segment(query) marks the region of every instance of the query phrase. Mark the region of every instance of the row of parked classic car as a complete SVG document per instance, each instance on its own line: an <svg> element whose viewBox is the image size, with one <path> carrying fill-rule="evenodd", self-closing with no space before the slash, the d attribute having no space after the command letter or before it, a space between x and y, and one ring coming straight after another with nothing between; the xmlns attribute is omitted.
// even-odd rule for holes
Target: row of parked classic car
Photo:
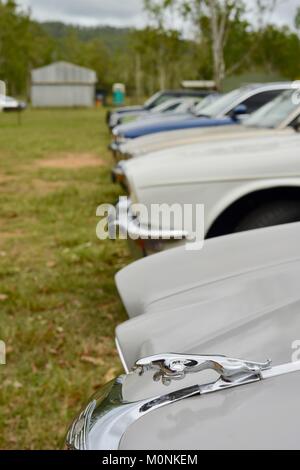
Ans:
<svg viewBox="0 0 300 470"><path fill-rule="evenodd" d="M117 450L292 449L300 449L298 426L300 415L300 296L298 283L300 272L300 166L299 162L300 94L297 84L287 83L252 84L222 96L203 94L182 113L171 110L153 113L151 103L187 102L187 93L159 93L142 108L116 110L107 116L114 140L111 148L117 161L113 174L114 181L121 184L131 198L126 203L127 221L118 215L109 221L110 225L124 230L139 256L151 255L132 264L116 275L116 284L130 319L116 329L116 343L125 373L95 395L72 424L67 437L67 446L71 449ZM186 249L194 243L188 233L181 231L180 222L175 216L171 227L164 227L161 218L146 221L146 213L137 209L140 204L149 208L154 204L201 204L205 207L204 226L205 243L201 250Z"/></svg>

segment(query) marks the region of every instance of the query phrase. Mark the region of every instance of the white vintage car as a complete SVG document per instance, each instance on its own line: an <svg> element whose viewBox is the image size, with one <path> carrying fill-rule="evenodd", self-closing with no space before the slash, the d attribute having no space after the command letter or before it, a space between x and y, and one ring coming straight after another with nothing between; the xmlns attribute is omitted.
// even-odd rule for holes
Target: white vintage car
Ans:
<svg viewBox="0 0 300 470"><path fill-rule="evenodd" d="M7 112L14 111L22 111L26 109L26 103L19 101L14 98L4 95L0 95L0 111L2 110Z"/></svg>
<svg viewBox="0 0 300 470"><path fill-rule="evenodd" d="M268 105L267 109L273 111L269 115L263 110L265 124L270 127L283 119L294 126L280 130L248 128L244 132L233 134L220 134L217 138L203 139L199 143L176 147L146 155L126 162L122 168L130 196L128 207L129 222L124 226L123 220L118 217L112 221L113 225L127 231L131 246L138 248L138 255L147 255L186 242L191 236L183 228L181 214L165 227L160 213L153 214L150 207L167 204L171 209L174 204L180 204L183 211L185 205L204 205L204 237L210 238L234 232L298 221L300 220L300 132L295 132L299 127L300 106L293 106L290 111L291 96L287 95L283 98L278 98L279 104ZM148 214L135 211L136 204L141 204L148 210ZM259 114L251 119L250 124L259 119ZM286 119L286 109L290 118Z"/></svg>
<svg viewBox="0 0 300 470"><path fill-rule="evenodd" d="M300 411L299 395L300 389L300 304L299 281L300 272L299 223L288 226L265 229L207 241L203 250L195 253L189 253L183 248L168 251L133 264L117 275L119 290L131 319L117 329L117 344L126 372L97 393L83 409L70 428L67 438L67 448L82 450L141 450L300 449L299 429Z"/></svg>

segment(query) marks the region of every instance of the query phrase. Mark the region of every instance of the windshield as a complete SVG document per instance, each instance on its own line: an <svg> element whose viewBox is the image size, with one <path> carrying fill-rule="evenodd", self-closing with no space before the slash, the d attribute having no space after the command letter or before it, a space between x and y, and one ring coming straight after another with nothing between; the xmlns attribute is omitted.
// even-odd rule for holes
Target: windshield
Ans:
<svg viewBox="0 0 300 470"><path fill-rule="evenodd" d="M201 100L196 104L195 104L190 108L190 112L191 112L196 115L200 115L198 114L203 111L203 110L221 97L223 95L217 94L213 94L206 97Z"/></svg>
<svg viewBox="0 0 300 470"><path fill-rule="evenodd" d="M244 90L238 89L226 94L212 103L205 107L201 106L195 108L195 113L199 116L217 117L219 115L226 114L228 107L235 103L237 99L244 97Z"/></svg>
<svg viewBox="0 0 300 470"><path fill-rule="evenodd" d="M172 110L179 106L181 103L181 101L179 100L168 100L159 105L154 107L151 111L154 113L159 113L167 111L171 109Z"/></svg>
<svg viewBox="0 0 300 470"><path fill-rule="evenodd" d="M148 99L144 105L144 108L148 109L152 109L157 106L164 103L164 102L168 101L173 98L172 94L163 92L158 92L149 99Z"/></svg>
<svg viewBox="0 0 300 470"><path fill-rule="evenodd" d="M297 91L294 89L285 92L264 106L254 113L245 121L245 125L250 127L271 128L276 128L285 120L291 115L299 108L300 113L300 105L299 100L292 99Z"/></svg>

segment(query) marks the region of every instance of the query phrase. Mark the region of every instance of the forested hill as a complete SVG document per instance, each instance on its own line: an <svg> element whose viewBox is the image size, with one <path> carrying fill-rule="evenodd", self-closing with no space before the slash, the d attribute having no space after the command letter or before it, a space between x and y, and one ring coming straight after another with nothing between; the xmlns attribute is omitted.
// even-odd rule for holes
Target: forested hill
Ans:
<svg viewBox="0 0 300 470"><path fill-rule="evenodd" d="M195 33L195 41L185 41L180 31L150 26L144 29L135 31L107 26L87 27L68 25L58 22L39 23L32 19L29 14L20 11L15 1L0 0L0 80L6 81L8 93L14 96L28 96L31 70L62 60L95 70L99 79L99 87L111 90L113 83L125 83L128 93L140 96L150 95L161 88L177 88L183 80L212 79L219 81L220 89L227 90L226 79L234 79L229 88L237 87L242 74L262 73L269 80L276 76L291 80L300 79L300 19L294 22L298 31L266 23L262 30L257 30L248 20L239 14L231 19L228 24L228 37L216 60L214 54L212 30L204 17L198 24L199 31ZM245 3L243 0L231 3L240 11L239 5ZM196 0L189 0L196 5Z"/></svg>
<svg viewBox="0 0 300 470"><path fill-rule="evenodd" d="M77 36L79 40L86 42L95 39L101 40L109 50L113 52L118 50L127 49L130 32L130 28L119 28L107 26L88 27L69 25L59 22L45 22L40 24L44 31L55 40L63 39L73 33Z"/></svg>

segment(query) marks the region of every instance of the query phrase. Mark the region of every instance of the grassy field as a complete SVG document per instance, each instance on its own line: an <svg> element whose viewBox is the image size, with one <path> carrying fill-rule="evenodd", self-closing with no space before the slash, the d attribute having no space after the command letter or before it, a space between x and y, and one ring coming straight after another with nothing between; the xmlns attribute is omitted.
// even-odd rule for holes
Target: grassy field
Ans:
<svg viewBox="0 0 300 470"><path fill-rule="evenodd" d="M125 242L100 242L96 237L96 207L103 202L115 203L120 189L111 184L110 177L111 158L107 149L109 137L104 120L104 110L63 110L47 111L42 110L25 112L20 126L15 115L0 114L0 337L7 345L7 366L0 366L0 449L56 449L61 447L66 429L74 415L93 391L118 373L121 369L114 343L114 328L127 318L119 300L114 283L114 274L131 261Z"/></svg>

